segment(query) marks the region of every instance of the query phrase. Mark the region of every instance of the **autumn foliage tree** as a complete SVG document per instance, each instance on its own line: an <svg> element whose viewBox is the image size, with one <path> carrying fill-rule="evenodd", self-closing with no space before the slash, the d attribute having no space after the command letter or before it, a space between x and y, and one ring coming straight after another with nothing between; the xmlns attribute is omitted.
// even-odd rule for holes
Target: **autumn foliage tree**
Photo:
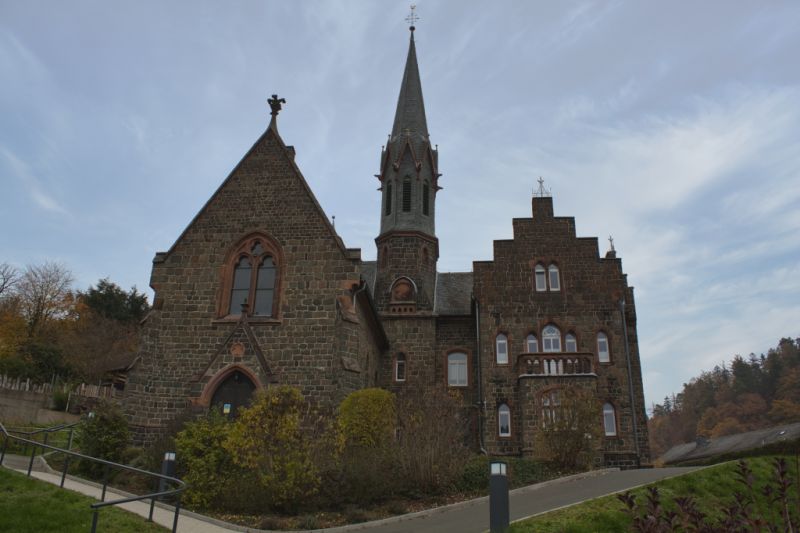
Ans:
<svg viewBox="0 0 800 533"><path fill-rule="evenodd" d="M715 438L785 423L800 422L800 339L785 338L780 340L777 347L760 356L752 354L747 358L737 356L729 363L704 372L684 385L681 392L665 399L661 404L653 405L653 415L648 424L652 450L655 455L660 455L676 444L693 441L696 437Z"/></svg>

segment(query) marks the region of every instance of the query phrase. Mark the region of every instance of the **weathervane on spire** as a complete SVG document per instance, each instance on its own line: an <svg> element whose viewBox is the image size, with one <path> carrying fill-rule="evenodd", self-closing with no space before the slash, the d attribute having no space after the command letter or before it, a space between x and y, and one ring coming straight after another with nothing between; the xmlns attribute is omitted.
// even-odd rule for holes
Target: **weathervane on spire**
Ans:
<svg viewBox="0 0 800 533"><path fill-rule="evenodd" d="M551 196L551 190L544 188L544 179L540 176L538 180L539 186L538 190L534 191L533 195L536 197L540 197L542 198Z"/></svg>
<svg viewBox="0 0 800 533"><path fill-rule="evenodd" d="M413 32L415 29L415 25L419 18L415 12L416 4L410 4L410 13L405 19L410 25L409 29Z"/></svg>

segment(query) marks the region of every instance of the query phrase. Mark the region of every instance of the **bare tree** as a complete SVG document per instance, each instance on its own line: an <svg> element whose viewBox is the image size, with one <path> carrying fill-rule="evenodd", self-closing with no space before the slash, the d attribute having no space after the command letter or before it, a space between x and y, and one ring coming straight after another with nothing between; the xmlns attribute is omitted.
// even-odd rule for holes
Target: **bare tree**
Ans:
<svg viewBox="0 0 800 533"><path fill-rule="evenodd" d="M73 279L71 272L62 264L48 261L41 265L29 265L17 284L16 291L20 301L20 307L28 325L28 335L31 336L41 328L49 320L65 313L71 303L71 286Z"/></svg>
<svg viewBox="0 0 800 533"><path fill-rule="evenodd" d="M6 263L0 263L0 298L7 296L13 290L14 286L19 280L19 274L16 268Z"/></svg>

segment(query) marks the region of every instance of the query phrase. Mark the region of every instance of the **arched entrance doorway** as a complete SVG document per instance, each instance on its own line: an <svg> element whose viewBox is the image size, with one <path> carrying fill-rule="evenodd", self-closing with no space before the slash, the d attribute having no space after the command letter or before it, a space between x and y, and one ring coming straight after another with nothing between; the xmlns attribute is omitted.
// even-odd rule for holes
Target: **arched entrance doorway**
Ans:
<svg viewBox="0 0 800 533"><path fill-rule="evenodd" d="M250 378L243 372L239 370L234 370L231 374L226 377L218 386L213 395L210 404L211 409L219 409L227 416L234 416L239 407L248 406L251 402L252 396L256 386Z"/></svg>

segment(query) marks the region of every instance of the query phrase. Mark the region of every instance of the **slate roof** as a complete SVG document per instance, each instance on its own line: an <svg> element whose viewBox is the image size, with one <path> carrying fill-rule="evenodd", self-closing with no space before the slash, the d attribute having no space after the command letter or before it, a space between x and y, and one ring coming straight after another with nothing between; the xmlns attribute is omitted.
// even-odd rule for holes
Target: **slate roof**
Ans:
<svg viewBox="0 0 800 533"><path fill-rule="evenodd" d="M697 442L687 443L675 446L666 452L660 459L666 464L674 464L703 459L729 453L755 449L775 442L793 440L800 438L800 423L796 423L752 431L708 440L699 438Z"/></svg>
<svg viewBox="0 0 800 533"><path fill-rule="evenodd" d="M365 261L361 263L361 276L366 282L369 288L370 295L374 296L377 269L377 265L376 261Z"/></svg>
<svg viewBox="0 0 800 533"><path fill-rule="evenodd" d="M435 301L434 313L440 315L471 315L471 298L473 286L473 276L472 272L459 272L457 273L437 273Z"/></svg>

